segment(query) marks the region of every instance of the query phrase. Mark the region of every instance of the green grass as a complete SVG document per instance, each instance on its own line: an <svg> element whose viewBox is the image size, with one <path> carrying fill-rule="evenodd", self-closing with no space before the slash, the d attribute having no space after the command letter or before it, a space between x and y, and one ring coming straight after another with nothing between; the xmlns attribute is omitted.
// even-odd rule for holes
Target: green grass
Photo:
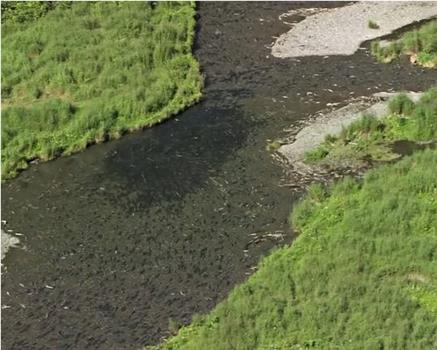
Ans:
<svg viewBox="0 0 437 350"><path fill-rule="evenodd" d="M159 2L66 2L48 8L39 3L21 4L16 10L12 5L2 17L2 170L3 179L15 176L18 170L26 168L29 160L37 158L45 160L84 149L89 144L119 137L126 132L155 124L179 112L200 99L202 84L199 66L192 53L195 24L195 9L193 3Z"/></svg>
<svg viewBox="0 0 437 350"><path fill-rule="evenodd" d="M2 1L1 4L1 16L2 22L7 21L11 21L16 23L20 23L29 22L37 19L45 15L49 11L56 7L59 3L51 1L45 1L47 2L39 1Z"/></svg>
<svg viewBox="0 0 437 350"><path fill-rule="evenodd" d="M371 29L379 29L380 27L377 23L371 20L369 20L368 23L368 27Z"/></svg>
<svg viewBox="0 0 437 350"><path fill-rule="evenodd" d="M372 42L371 47L372 54L380 61L386 63L390 62L402 55L407 55L411 56L411 61L426 67L433 68L437 67L437 20L434 20L424 25L420 29L410 31L402 35L400 39L389 43L388 46L382 47L378 41Z"/></svg>
<svg viewBox="0 0 437 350"><path fill-rule="evenodd" d="M437 316L437 177L437 150L424 150L393 165L387 165L369 172L362 182L346 179L328 190L318 185L311 187L307 195L294 209L291 220L299 235L293 244L279 249L263 260L257 272L244 283L236 287L227 298L208 315L196 318L190 326L181 329L177 335L161 345L148 348L157 350L194 349L228 350L281 349L394 349L423 350L436 348Z"/></svg>
<svg viewBox="0 0 437 350"><path fill-rule="evenodd" d="M346 128L338 135L329 135L322 144L305 154L305 162L310 163L315 163L334 166L344 164L352 164L356 165L368 160L379 161L388 161L399 157L392 152L390 145L396 140L423 141L437 140L437 88L428 90L416 105L405 94L401 94L389 101L390 114L381 120L371 116L364 116L356 122Z"/></svg>

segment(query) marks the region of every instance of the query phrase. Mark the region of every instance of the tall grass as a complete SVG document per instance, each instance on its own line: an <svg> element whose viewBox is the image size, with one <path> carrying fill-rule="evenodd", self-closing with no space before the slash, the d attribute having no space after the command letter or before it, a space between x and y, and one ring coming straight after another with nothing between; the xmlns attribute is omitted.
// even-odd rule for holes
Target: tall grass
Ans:
<svg viewBox="0 0 437 350"><path fill-rule="evenodd" d="M26 167L28 161L35 158L50 159L58 155L67 154L83 149L88 144L118 137L128 131L155 124L182 110L200 98L202 83L198 63L192 55L192 49L195 25L195 11L193 3L183 2L70 2L57 4L42 14L38 13L28 21L6 17L2 24L2 173L4 179L16 175L17 171Z"/></svg>
<svg viewBox="0 0 437 350"><path fill-rule="evenodd" d="M305 158L307 162L316 163L333 163L347 159L357 159L370 158L374 160L388 160L393 157L388 146L394 141L400 140L419 141L429 141L437 139L437 88L432 88L426 92L416 104L408 98L407 94L400 94L389 101L389 115L381 120L371 116L364 116L360 119L346 128L338 135L331 135L320 145L306 154Z"/></svg>
<svg viewBox="0 0 437 350"><path fill-rule="evenodd" d="M262 261L257 272L246 282L235 288L227 299L216 307L209 315L196 318L192 325L181 329L178 335L158 346L148 348L157 350L196 349L226 350L285 349L434 349L436 345L437 323L437 197L437 151L426 150L396 164L379 168L369 172L362 183L348 178L328 190L318 185L311 188L304 200L294 209L291 220L300 235L291 246L279 249Z"/></svg>
<svg viewBox="0 0 437 350"><path fill-rule="evenodd" d="M426 67L434 68L437 67L437 20L434 20L424 25L420 29L407 32L398 40L393 41L386 46L381 46L379 41L372 42L371 47L371 52L379 61L387 63L392 61L402 55L407 55L411 56L411 60Z"/></svg>

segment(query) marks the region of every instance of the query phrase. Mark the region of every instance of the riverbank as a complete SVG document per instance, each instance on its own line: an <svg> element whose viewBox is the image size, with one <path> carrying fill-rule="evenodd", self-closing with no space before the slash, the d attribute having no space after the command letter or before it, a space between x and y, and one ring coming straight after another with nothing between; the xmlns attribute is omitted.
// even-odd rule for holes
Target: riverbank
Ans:
<svg viewBox="0 0 437 350"><path fill-rule="evenodd" d="M429 150L417 153L394 165L386 166L370 171L361 182L347 178L328 190L318 185L311 187L304 199L294 210L291 220L299 235L292 245L279 249L263 260L258 271L243 284L235 288L227 299L219 305L207 316L196 318L191 326L181 329L176 337L161 345L147 349L231 349L248 350L269 348L282 349L296 349L308 347L320 349L337 348L348 349L381 347L388 348L413 348L432 349L435 339L435 317L437 310L437 265L432 253L437 247L437 207L435 197L437 186L435 175L437 171L437 151Z"/></svg>
<svg viewBox="0 0 437 350"><path fill-rule="evenodd" d="M403 55L409 56L410 62L428 68L437 68L436 40L437 34L437 20L433 20L420 28L403 34L399 39L390 41L376 41L372 43L371 48L372 53L380 62L389 63Z"/></svg>
<svg viewBox="0 0 437 350"><path fill-rule="evenodd" d="M287 33L283 34L277 39L272 47L272 55L280 58L310 56L339 55L351 55L356 52L361 44L366 41L389 34L395 30L417 21L437 16L437 4L433 2L360 2L338 8L327 10L320 9L293 26Z"/></svg>
<svg viewBox="0 0 437 350"><path fill-rule="evenodd" d="M437 269L432 252L437 248L437 209L436 194L437 150L416 151L396 164L385 165L367 172L362 180L347 178L328 188L318 184L311 186L304 198L293 210L290 221L299 236L291 245L279 249L261 262L256 273L232 291L227 299L218 305L210 314L194 318L192 324L179 330L177 334L159 346L145 348L149 350L202 349L298 349L304 347L353 349L357 347L370 348L376 346L387 348L433 348L435 325L433 321L437 313ZM433 140L437 131L435 103L437 90L432 89L423 94L377 94L382 102L359 101L321 117L296 136L296 144L288 150L290 159L302 161L310 149L325 147L327 142L335 142L335 134L359 136L348 141L358 143L358 138L375 142L401 140ZM374 120L384 127L366 129L368 116L360 117L359 112L376 113ZM370 153L374 144L370 142L360 146ZM318 142L332 133L330 137L318 146ZM347 144L344 139L339 144Z"/></svg>
<svg viewBox="0 0 437 350"><path fill-rule="evenodd" d="M360 98L340 108L320 112L309 120L306 125L293 137L291 142L287 142L277 150L281 154L293 171L303 174L312 174L328 170L333 171L347 168L351 169L368 168L371 162L388 161L400 156L390 151L390 145L397 141L406 140L410 141L433 142L435 135L434 112L433 101L435 97L435 88L424 94L411 92L406 94L386 93L377 93L369 98ZM426 111L428 118L422 118L416 114Z"/></svg>
<svg viewBox="0 0 437 350"><path fill-rule="evenodd" d="M202 81L199 65L192 53L195 28L195 8L193 3L61 3L47 9L45 4L5 4L1 6L11 6L2 21L2 175L3 179L14 177L20 170L29 167L29 162L42 161L77 152L92 144L118 138L123 134L159 123L198 101L201 97ZM37 14L28 10L39 6L43 9Z"/></svg>
<svg viewBox="0 0 437 350"><path fill-rule="evenodd" d="M2 184L2 219L7 220L9 229L26 234L21 239L27 250L11 249L6 259L7 271L2 277L2 302L9 307L2 310L2 348L54 349L69 348L88 350L137 349L145 345L156 344L169 337L169 324L188 325L195 314L206 314L227 297L232 289L253 274L261 257L269 254L273 247L290 242L292 235L287 220L292 205L297 198L288 188L278 187L283 171L265 150L267 140L288 135L285 130L304 121L329 103L341 103L355 96L369 96L378 91L424 91L437 82L437 73L405 64L380 65L362 49L353 56L329 57L307 57L300 60L279 60L271 57L269 45L274 37L288 29L277 17L292 8L339 5L335 3L261 2L255 6L248 2L199 2L195 52L206 77L204 97L200 103L158 126L92 147L85 152L34 165L15 178ZM265 233L283 235L284 240L271 241Z"/></svg>
<svg viewBox="0 0 437 350"><path fill-rule="evenodd" d="M332 169L345 167L358 168L369 164L373 165L395 160L407 154L411 154L414 150L427 147L434 147L437 141L437 110L435 104L437 97L437 89L433 88L422 95L418 94L399 94L394 96L385 104L383 113L375 114L367 110L347 126L345 125L334 133L329 132L324 137L323 142L314 145L312 150L306 150L303 156L303 162L309 167L327 167ZM293 148L291 144L288 154L293 154Z"/></svg>

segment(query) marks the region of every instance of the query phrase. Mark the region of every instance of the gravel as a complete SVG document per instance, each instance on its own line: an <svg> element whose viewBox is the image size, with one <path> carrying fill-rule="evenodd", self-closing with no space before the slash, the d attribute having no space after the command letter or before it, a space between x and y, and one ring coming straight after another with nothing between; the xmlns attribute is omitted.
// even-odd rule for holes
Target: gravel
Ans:
<svg viewBox="0 0 437 350"><path fill-rule="evenodd" d="M305 153L322 143L327 135L334 135L339 134L341 130L360 118L364 114L372 115L378 118L383 118L389 113L388 108L388 99L396 95L396 93L378 93L373 95L373 99L364 99L353 102L345 106L326 113L321 113L308 125L301 129L295 137L293 142L282 146L278 150L297 171L302 172L307 172L312 169L303 162ZM415 102L420 98L421 94L412 92L407 94Z"/></svg>
<svg viewBox="0 0 437 350"><path fill-rule="evenodd" d="M337 8L321 11L309 16L293 26L291 30L279 37L272 47L272 55L279 58L309 56L342 55L351 55L358 50L359 46L365 41L389 34L395 30L415 22L437 16L437 2L422 2L418 1L404 2L361 2ZM379 26L378 30L369 28L369 19Z"/></svg>

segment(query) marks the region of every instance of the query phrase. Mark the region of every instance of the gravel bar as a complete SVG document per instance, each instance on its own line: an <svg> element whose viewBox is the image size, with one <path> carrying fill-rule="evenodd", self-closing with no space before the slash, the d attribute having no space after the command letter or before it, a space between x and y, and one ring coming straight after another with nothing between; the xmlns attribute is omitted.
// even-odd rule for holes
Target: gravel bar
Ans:
<svg viewBox="0 0 437 350"><path fill-rule="evenodd" d="M365 41L389 34L395 30L420 20L432 18L437 16L437 1L427 2L416 1L406 2L391 2L361 2L346 6L317 12L294 25L292 29L278 38L272 48L272 55L281 58L306 56L351 55L358 50L359 46ZM379 25L378 29L369 28L369 20Z"/></svg>

